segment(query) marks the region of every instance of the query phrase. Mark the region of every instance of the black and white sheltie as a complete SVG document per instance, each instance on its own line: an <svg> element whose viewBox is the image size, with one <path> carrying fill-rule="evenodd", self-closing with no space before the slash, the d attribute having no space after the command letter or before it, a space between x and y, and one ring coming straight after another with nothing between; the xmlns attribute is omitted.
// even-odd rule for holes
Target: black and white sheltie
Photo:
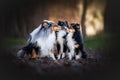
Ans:
<svg viewBox="0 0 120 80"><path fill-rule="evenodd" d="M73 35L73 39L74 39L76 43L74 44L76 45L75 50L75 56L76 54L75 59L80 59L82 56L82 58L86 58L87 56L86 51L85 53L84 46L82 36L80 30L80 25L76 23L71 23L70 25L75 31ZM82 55L81 56L81 54L82 54Z"/></svg>

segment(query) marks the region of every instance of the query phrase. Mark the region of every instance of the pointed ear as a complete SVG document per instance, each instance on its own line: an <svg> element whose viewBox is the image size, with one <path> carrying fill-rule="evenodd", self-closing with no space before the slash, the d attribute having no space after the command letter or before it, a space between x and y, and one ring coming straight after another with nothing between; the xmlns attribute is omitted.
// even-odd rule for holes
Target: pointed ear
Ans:
<svg viewBox="0 0 120 80"><path fill-rule="evenodd" d="M76 26L80 26L81 25L77 23Z"/></svg>
<svg viewBox="0 0 120 80"><path fill-rule="evenodd" d="M68 21L66 21L65 22L68 26Z"/></svg>
<svg viewBox="0 0 120 80"><path fill-rule="evenodd" d="M69 27L68 21L65 21L65 22L68 28L68 25Z"/></svg>
<svg viewBox="0 0 120 80"><path fill-rule="evenodd" d="M76 24L76 28L80 28L80 24Z"/></svg>
<svg viewBox="0 0 120 80"><path fill-rule="evenodd" d="M62 24L61 23L61 21L58 21L58 25Z"/></svg>

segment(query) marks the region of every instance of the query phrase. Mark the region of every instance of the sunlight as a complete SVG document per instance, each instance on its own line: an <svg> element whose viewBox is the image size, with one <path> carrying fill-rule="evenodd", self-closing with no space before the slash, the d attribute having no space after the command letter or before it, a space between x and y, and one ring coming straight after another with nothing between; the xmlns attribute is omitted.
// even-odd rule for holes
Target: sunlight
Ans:
<svg viewBox="0 0 120 80"><path fill-rule="evenodd" d="M95 1L97 2L93 2L88 5L85 18L86 31L86 35L89 36L93 36L97 34L98 34L104 30L104 15L103 17L104 12L105 4L104 6L104 1L99 2ZM48 10L49 15L48 19L51 20L55 21L56 22L59 20L66 20L70 23L77 23L81 24L80 21L81 23L81 19L83 12L83 1L81 0L80 1L78 5L76 5L76 8L67 7L60 5L54 5L50 6L51 8L52 9ZM102 7L101 5L102 3Z"/></svg>
<svg viewBox="0 0 120 80"><path fill-rule="evenodd" d="M98 34L104 30L104 16L103 15L105 6L105 2L103 1L99 2L95 1L95 2L88 5L85 18L86 22L85 20L86 30L86 35L89 36L93 36L97 34ZM81 14L83 9L83 6L82 1L81 1L78 6L79 10L79 14L82 16L79 17L83 16ZM102 3L102 7L101 5Z"/></svg>
<svg viewBox="0 0 120 80"><path fill-rule="evenodd" d="M86 27L86 32L87 36L92 36L96 34L96 30L91 26L87 26L89 27Z"/></svg>
<svg viewBox="0 0 120 80"><path fill-rule="evenodd" d="M66 7L59 5L55 6L57 5L52 5L51 8L52 9L48 11L49 13L49 18L47 19L52 20L56 22L59 20L66 20L70 22L68 23L80 23L80 17L79 13L77 9L69 8L71 7ZM57 7L57 8L56 9L56 7Z"/></svg>

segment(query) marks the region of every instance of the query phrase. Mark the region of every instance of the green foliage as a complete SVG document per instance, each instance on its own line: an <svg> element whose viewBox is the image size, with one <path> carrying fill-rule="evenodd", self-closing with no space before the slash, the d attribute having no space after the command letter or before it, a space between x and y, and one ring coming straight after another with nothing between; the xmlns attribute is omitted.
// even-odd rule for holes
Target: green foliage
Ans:
<svg viewBox="0 0 120 80"><path fill-rule="evenodd" d="M105 48L110 46L113 45L114 40L113 36L109 35L101 35L99 36L92 37L90 38L86 38L84 39L84 43L86 48Z"/></svg>
<svg viewBox="0 0 120 80"><path fill-rule="evenodd" d="M85 38L84 41L85 48L96 48L94 49L99 48L103 48L108 47L115 44L112 43L116 42L114 37L110 35L100 35L98 36L87 38ZM24 45L26 44L26 40L24 39L19 39L10 38L6 39L0 41L0 46L4 47L2 46L9 46L7 47L11 46L15 46Z"/></svg>
<svg viewBox="0 0 120 80"><path fill-rule="evenodd" d="M4 39L0 41L0 46L3 46L1 47L6 46L16 46L19 45L17 46L22 45L26 44L26 40L24 39L19 39L11 38L7 38L9 39Z"/></svg>

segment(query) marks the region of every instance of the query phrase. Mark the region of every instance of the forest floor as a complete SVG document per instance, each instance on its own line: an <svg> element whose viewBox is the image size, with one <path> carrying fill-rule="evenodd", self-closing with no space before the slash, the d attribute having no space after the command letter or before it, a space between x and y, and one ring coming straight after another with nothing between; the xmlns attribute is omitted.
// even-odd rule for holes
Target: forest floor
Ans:
<svg viewBox="0 0 120 80"><path fill-rule="evenodd" d="M89 57L85 60L86 59L75 60L61 59L56 62L49 58L42 58L34 60L18 59L16 56L17 51L24 46L23 44L17 45L4 47L0 47L1 49L0 54L1 52L0 57L1 57L0 60L2 64L1 65L0 72L1 70L0 74L4 75L2 76L0 76L0 78L3 78L3 80L10 80L8 79L15 80L39 80L43 79L52 80L50 79L59 80L74 80L80 78L78 79L88 80L92 77L93 80L96 80L96 77L99 76L95 74L98 72L101 72L106 66L110 64L109 62L110 58L109 59L107 52L105 55L104 52L105 54L104 50L105 51L101 44L105 43L104 42L104 40L100 38L94 39L84 41L88 44L85 44L85 51L87 52L88 56ZM88 77L89 75L93 75L89 77ZM15 45L17 43L16 41ZM100 77L99 79L101 80ZM19 40L18 42L20 42ZM102 43L99 43L100 42Z"/></svg>
<svg viewBox="0 0 120 80"><path fill-rule="evenodd" d="M1 66L5 66L3 70L1 70L6 72L5 75L10 75L14 77L14 74L18 76L20 80L23 80L24 80L25 77L25 80L32 80L40 80L42 78L46 79L50 78L48 79L54 78L55 80L66 79L64 80L69 79L73 79L74 76L74 79L79 77L87 73L93 71L91 70L95 70L98 66L101 66L100 63L102 55L102 50L97 50L89 48L85 49L88 55L88 58L86 60L82 59L76 61L76 60L61 59L56 62L49 58L42 58L34 60L20 59L19 60L16 56L16 54L19 48L21 48L21 46L17 47L15 47L3 49L5 51L0 53L4 53L5 54L1 55L2 59L1 57L2 60L1 60L4 65ZM23 77L24 75L24 78L20 79L22 78L20 77ZM9 77L5 77L3 78L7 78ZM13 77L12 79L14 80ZM16 79L18 80L18 78ZM18 75L19 74L21 75Z"/></svg>

